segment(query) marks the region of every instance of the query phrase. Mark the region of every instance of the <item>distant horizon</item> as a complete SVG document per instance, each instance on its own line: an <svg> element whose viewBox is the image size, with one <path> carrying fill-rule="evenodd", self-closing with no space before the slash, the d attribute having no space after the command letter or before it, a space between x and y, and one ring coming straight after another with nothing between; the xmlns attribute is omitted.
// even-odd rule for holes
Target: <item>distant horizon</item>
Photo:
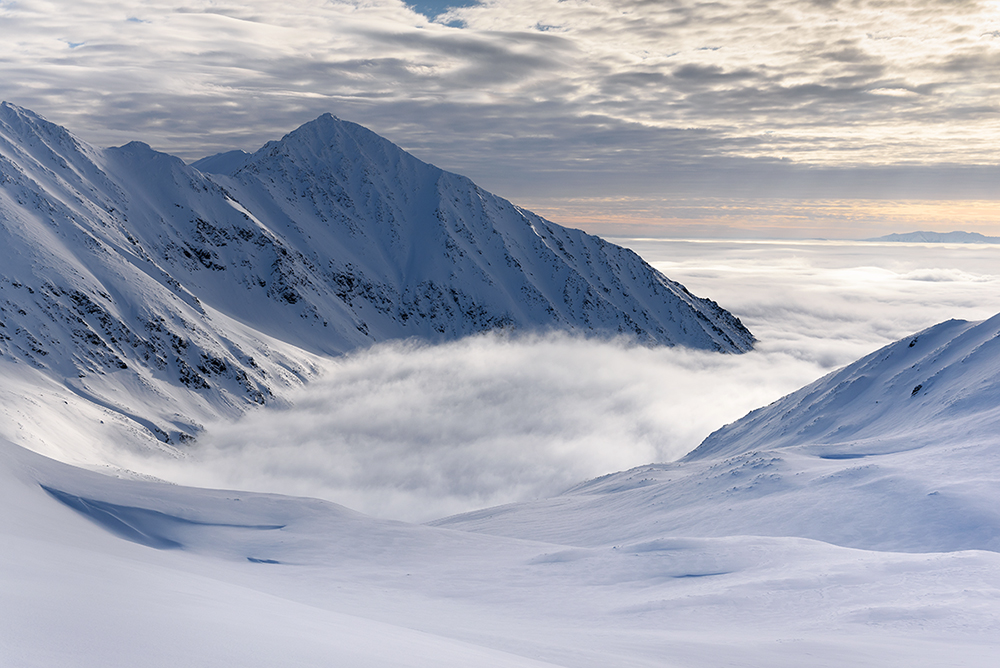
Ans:
<svg viewBox="0 0 1000 668"><path fill-rule="evenodd" d="M734 242L772 244L799 244L822 243L906 244L969 246L983 246L1000 245L1000 237L981 236L989 241L916 241L893 239L887 238L895 236L908 236L912 234L931 234L944 236L950 234L978 234L959 230L950 230L946 232L939 232L928 230L914 230L907 233L892 233L878 237L868 238L803 237L715 237L675 236L638 236L604 235L607 240L621 239L663 241L720 242Z"/></svg>

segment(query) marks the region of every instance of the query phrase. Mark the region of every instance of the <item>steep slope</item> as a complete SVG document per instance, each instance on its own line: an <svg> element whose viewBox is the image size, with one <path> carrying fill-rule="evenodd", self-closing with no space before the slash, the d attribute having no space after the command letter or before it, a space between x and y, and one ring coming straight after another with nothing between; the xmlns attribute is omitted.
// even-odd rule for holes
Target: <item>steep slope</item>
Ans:
<svg viewBox="0 0 1000 668"><path fill-rule="evenodd" d="M10 104L0 109L0 363L25 367L4 370L4 377L38 387L53 383L64 387L67 400L79 397L129 421L124 438L137 437L137 442L177 443L197 430L200 419L266 402L310 373L311 355L239 323L203 302L173 276L178 267L163 259L163 248L170 248L170 224L148 205L153 193L171 192L174 210L183 210L185 201L197 202L204 215L227 210L221 189L176 159L157 154L139 143L103 152L84 144L65 130ZM152 233L162 236L161 249L140 239ZM149 187L129 190L129 180L141 178Z"/></svg>
<svg viewBox="0 0 1000 668"><path fill-rule="evenodd" d="M961 443L991 434L990 428L1000 422L1000 315L983 322L947 321L881 349L716 432L684 459L690 461L731 455L762 447L779 448L809 444L821 451L825 445L839 445L836 456L860 458L911 444L912 448L930 442Z"/></svg>
<svg viewBox="0 0 1000 668"><path fill-rule="evenodd" d="M585 234L554 225L480 190L468 180L427 165L362 127L324 116L249 156L236 153L201 162L205 169L233 169L229 176L211 176L138 142L111 149L96 149L29 111L4 103L0 107L0 360L26 365L76 395L114 412L165 444L174 444L197 432L200 420L280 399L284 389L311 375L314 355L338 354L376 341L413 336L443 340L498 327L523 330L556 328L603 335L625 333L651 343L743 352L752 346L753 338L733 316L663 277L631 252Z"/></svg>
<svg viewBox="0 0 1000 668"><path fill-rule="evenodd" d="M948 321L888 346L712 434L681 462L643 467L593 480L552 500L488 510L438 521L438 525L520 537L596 545L667 535L717 536L734 535L802 536L851 547L915 552L971 549L1000 550L1000 315L981 323Z"/></svg>

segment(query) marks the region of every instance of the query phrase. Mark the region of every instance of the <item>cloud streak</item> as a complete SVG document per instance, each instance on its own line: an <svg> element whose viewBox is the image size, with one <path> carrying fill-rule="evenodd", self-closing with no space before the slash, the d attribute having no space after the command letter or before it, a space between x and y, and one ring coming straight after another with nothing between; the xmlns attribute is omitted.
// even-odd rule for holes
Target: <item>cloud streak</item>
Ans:
<svg viewBox="0 0 1000 668"><path fill-rule="evenodd" d="M746 179L758 186L758 196L700 197L691 193L673 195L590 197L556 197L541 195L533 199L531 209L549 219L567 222L597 234L655 237L660 236L714 238L725 237L863 239L898 232L921 230L953 231L957 228L990 236L997 231L1000 203L990 200L946 200L928 199L948 188L957 189L987 174L967 169L959 184L940 182L948 177L941 173L908 174L903 170L888 170L880 174L868 172L868 182L860 182L852 199L808 199L761 195L770 191L768 181L759 179ZM908 192L906 199L871 199L879 187L885 187L886 175L892 182L905 184ZM812 174L817 181L836 179L837 174ZM787 180L800 182L803 191L819 194L814 188L793 177ZM867 174L859 172L850 180L861 179Z"/></svg>

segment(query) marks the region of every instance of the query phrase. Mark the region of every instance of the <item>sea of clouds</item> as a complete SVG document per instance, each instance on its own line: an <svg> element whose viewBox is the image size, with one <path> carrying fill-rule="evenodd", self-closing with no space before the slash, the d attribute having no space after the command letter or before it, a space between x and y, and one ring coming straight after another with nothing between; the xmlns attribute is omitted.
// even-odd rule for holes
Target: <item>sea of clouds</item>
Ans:
<svg viewBox="0 0 1000 668"><path fill-rule="evenodd" d="M176 482L315 496L378 516L421 521L487 506L552 496L585 479L651 462L673 461L695 447L708 433L883 345L948 318L983 319L1000 311L1000 245L949 246L839 242L764 242L619 239L667 275L736 313L760 340L755 351L745 355L725 355L681 349L641 347L626 339L596 340L565 335L481 335L442 345L395 341L328 361L325 374L292 397L292 408L259 410L237 421L209 424L196 452L181 463L162 463L157 473Z"/></svg>

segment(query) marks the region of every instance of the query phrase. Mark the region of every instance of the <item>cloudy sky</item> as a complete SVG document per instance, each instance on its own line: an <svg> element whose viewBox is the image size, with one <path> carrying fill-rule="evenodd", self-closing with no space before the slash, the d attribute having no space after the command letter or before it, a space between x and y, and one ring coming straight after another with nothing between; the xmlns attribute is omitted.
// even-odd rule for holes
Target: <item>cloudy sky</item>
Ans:
<svg viewBox="0 0 1000 668"><path fill-rule="evenodd" d="M462 3L349 0L0 0L0 97L44 115L98 145L116 145L137 138L189 160L230 148L252 150L326 111L369 127L423 158L558 221L604 234L867 237L894 231L963 229L1000 236L1000 171L996 157L1000 126L1000 4L995 0L775 0L704 2L696 0L486 0Z"/></svg>

